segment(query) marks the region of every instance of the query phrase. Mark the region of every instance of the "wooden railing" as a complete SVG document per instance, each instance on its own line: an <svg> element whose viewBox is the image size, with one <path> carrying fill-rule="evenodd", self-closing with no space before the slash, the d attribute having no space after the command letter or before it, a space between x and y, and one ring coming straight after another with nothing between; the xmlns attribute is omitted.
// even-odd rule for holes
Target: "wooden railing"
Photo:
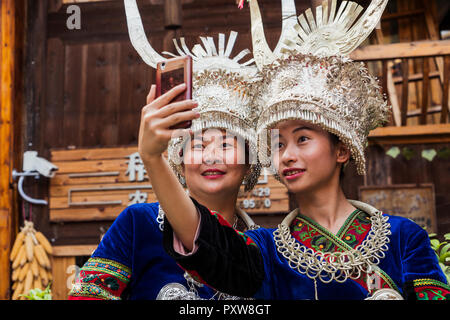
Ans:
<svg viewBox="0 0 450 320"><path fill-rule="evenodd" d="M354 51L351 56L353 60L366 62L371 71L378 75L381 81L384 92L387 96L392 107L392 118L386 128L381 128L376 132L370 136L383 136L383 132L391 136L397 132L402 135L424 135L428 134L438 135L436 142L446 140L450 141L449 108L450 108L449 95L450 57L450 40L442 40L440 41L426 41L380 45L370 45ZM433 127L424 129L424 125ZM405 127L410 127L406 131Z"/></svg>

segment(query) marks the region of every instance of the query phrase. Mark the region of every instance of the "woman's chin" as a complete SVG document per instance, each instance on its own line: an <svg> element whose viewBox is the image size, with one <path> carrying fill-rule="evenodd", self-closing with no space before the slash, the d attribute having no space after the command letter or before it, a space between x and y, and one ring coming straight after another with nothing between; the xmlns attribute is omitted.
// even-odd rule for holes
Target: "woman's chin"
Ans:
<svg viewBox="0 0 450 320"><path fill-rule="evenodd" d="M229 184L224 183L224 181L220 181L209 180L205 181L202 181L199 185L194 187L192 186L188 189L192 190L195 189L199 191L204 194L211 194L222 193L227 189L229 189L225 187Z"/></svg>
<svg viewBox="0 0 450 320"><path fill-rule="evenodd" d="M300 179L290 180L283 178L282 177L282 182L286 187L290 193L294 193L295 194L307 191L308 190L308 186L305 182L303 178L303 180Z"/></svg>
<svg viewBox="0 0 450 320"><path fill-rule="evenodd" d="M207 182L201 187L206 191L204 192L215 193L219 193L223 192L228 189L227 187L228 185L223 183L211 182Z"/></svg>

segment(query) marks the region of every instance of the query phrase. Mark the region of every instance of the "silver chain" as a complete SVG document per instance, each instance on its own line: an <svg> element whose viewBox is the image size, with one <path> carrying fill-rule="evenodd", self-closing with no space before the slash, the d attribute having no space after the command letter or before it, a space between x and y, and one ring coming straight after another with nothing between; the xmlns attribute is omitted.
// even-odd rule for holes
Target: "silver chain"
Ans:
<svg viewBox="0 0 450 320"><path fill-rule="evenodd" d="M282 223L278 227L273 233L275 243L279 252L286 258L290 267L314 280L318 279L324 283L329 283L334 280L341 283L345 282L348 278L357 279L364 273L370 273L374 266L378 265L385 256L384 252L388 250L389 236L391 233L387 215L383 217L382 212L378 211L371 215L372 226L370 231L365 240L354 249L343 252L328 252L316 251L303 245L298 242L291 236L289 226Z"/></svg>

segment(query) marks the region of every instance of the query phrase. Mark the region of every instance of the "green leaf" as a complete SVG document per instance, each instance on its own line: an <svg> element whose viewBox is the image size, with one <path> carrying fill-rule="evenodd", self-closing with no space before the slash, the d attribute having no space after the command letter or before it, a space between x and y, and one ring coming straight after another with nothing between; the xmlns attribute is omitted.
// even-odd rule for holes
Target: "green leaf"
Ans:
<svg viewBox="0 0 450 320"><path fill-rule="evenodd" d="M444 239L446 240L450 240L450 233L446 233L445 235L444 233Z"/></svg>
<svg viewBox="0 0 450 320"><path fill-rule="evenodd" d="M447 261L448 258L449 260L450 256L450 252L447 252L447 253L440 255L439 259L440 260L438 261L443 263Z"/></svg>
<svg viewBox="0 0 450 320"><path fill-rule="evenodd" d="M422 158L423 158L431 162L435 157L437 154L436 150L434 149L426 149L428 150L423 150L421 154Z"/></svg>
<svg viewBox="0 0 450 320"><path fill-rule="evenodd" d="M400 149L397 147L391 147L386 153L386 155L390 156L395 159L400 153Z"/></svg>
<svg viewBox="0 0 450 320"><path fill-rule="evenodd" d="M405 146L402 150L402 154L406 159L407 160L411 160L415 155L415 151L413 149L406 147Z"/></svg>
<svg viewBox="0 0 450 320"><path fill-rule="evenodd" d="M438 235L435 233L430 233L429 236L430 238L435 237Z"/></svg>
<svg viewBox="0 0 450 320"><path fill-rule="evenodd" d="M450 249L450 243L448 244L447 244L443 247L441 249L440 253L441 255L446 253L450 253L449 251ZM446 243L445 241L444 243Z"/></svg>
<svg viewBox="0 0 450 320"><path fill-rule="evenodd" d="M431 239L430 242L431 242L431 246L436 252L440 244L439 240L435 239Z"/></svg>

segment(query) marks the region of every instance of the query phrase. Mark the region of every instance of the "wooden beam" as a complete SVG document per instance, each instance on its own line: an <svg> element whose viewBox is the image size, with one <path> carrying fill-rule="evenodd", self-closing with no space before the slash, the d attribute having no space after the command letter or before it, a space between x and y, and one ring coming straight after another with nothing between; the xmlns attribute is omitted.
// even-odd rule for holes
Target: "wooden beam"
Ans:
<svg viewBox="0 0 450 320"><path fill-rule="evenodd" d="M425 21L427 28L429 39L434 40L440 40L441 38L439 32L439 27L435 20L436 15L433 12L435 8L434 1L422 0L423 5L425 9L424 13ZM441 56L436 59L437 67L439 71L441 82L445 81L444 80L444 62Z"/></svg>
<svg viewBox="0 0 450 320"><path fill-rule="evenodd" d="M430 114L441 113L442 109L442 106L434 106L427 109L427 114ZM414 109L416 110L412 110L408 111L406 116L409 117L416 117L421 115L422 113L422 109Z"/></svg>
<svg viewBox="0 0 450 320"><path fill-rule="evenodd" d="M380 127L370 132L369 137L369 144L391 145L392 144L411 144L434 143L446 143L450 142L450 124L432 124L428 125L423 125L400 127Z"/></svg>
<svg viewBox="0 0 450 320"><path fill-rule="evenodd" d="M62 0L62 3L65 4L72 4L81 3L94 2L109 1L113 1L111 0Z"/></svg>
<svg viewBox="0 0 450 320"><path fill-rule="evenodd" d="M16 43L16 7L20 5L20 1L12 0L1 0L1 59L0 122L0 271L0 300L9 299L10 295L10 265L9 256L12 243L13 233L13 214L12 207L13 195L10 186L12 181L11 177L14 139L13 133L14 127L14 122L13 113L15 102L15 94L16 70L18 62L15 55Z"/></svg>
<svg viewBox="0 0 450 320"><path fill-rule="evenodd" d="M424 9L416 9L414 10L404 11L393 13L388 13L386 12L382 15L381 20L381 21L385 21L398 19L401 18L406 18L404 17L410 18L410 17L424 14Z"/></svg>
<svg viewBox="0 0 450 320"><path fill-rule="evenodd" d="M409 67L408 60L406 59L402 59L402 76L403 80L402 87L402 94L401 115L401 126L406 126L407 124L408 99L409 95Z"/></svg>
<svg viewBox="0 0 450 320"><path fill-rule="evenodd" d="M97 248L98 244L94 244L90 245L75 245L59 246L55 246L51 249L53 249L53 256L56 257L62 257L87 256L91 256L94 250Z"/></svg>
<svg viewBox="0 0 450 320"><path fill-rule="evenodd" d="M442 123L446 123L447 121L449 111L450 107L449 85L450 81L450 56L446 56L444 60L444 68L445 72L444 75L444 79L442 89L442 110L440 122Z"/></svg>
<svg viewBox="0 0 450 320"><path fill-rule="evenodd" d="M437 41L420 41L404 43L398 43L382 45L369 45L353 51L350 56L353 60L360 61L364 61L385 60L401 58L411 58L430 57L446 55L450 55L450 40L441 40Z"/></svg>
<svg viewBox="0 0 450 320"><path fill-rule="evenodd" d="M164 4L165 21L164 19L166 29L176 29L181 27L182 23L182 9L181 0L166 0Z"/></svg>
<svg viewBox="0 0 450 320"><path fill-rule="evenodd" d="M392 106L393 117L394 125L399 127L401 124L401 112L399 104L397 92L392 77L393 73L392 71L393 65L393 61L389 61L385 60L383 63L383 71L385 84L383 85L387 88L388 98L389 96L389 101Z"/></svg>
<svg viewBox="0 0 450 320"><path fill-rule="evenodd" d="M414 73L416 74L411 74L408 79L409 82L413 82L422 81L423 79L423 73ZM439 71L433 71L429 73L429 78L432 79L440 77ZM399 84L403 82L403 78L400 76L395 76L397 77L393 77L394 84Z"/></svg>
<svg viewBox="0 0 450 320"><path fill-rule="evenodd" d="M51 287L53 300L67 300L75 274L76 270L76 261L74 256L52 256L51 260L52 268L52 277L53 279ZM69 273L72 272L72 274Z"/></svg>
<svg viewBox="0 0 450 320"><path fill-rule="evenodd" d="M428 112L427 114L429 99L429 87L430 83L429 78L429 63L428 58L424 58L423 61L423 72L424 76L422 84L422 99L421 108L422 112L420 118L420 124L426 124L427 122L427 118Z"/></svg>

